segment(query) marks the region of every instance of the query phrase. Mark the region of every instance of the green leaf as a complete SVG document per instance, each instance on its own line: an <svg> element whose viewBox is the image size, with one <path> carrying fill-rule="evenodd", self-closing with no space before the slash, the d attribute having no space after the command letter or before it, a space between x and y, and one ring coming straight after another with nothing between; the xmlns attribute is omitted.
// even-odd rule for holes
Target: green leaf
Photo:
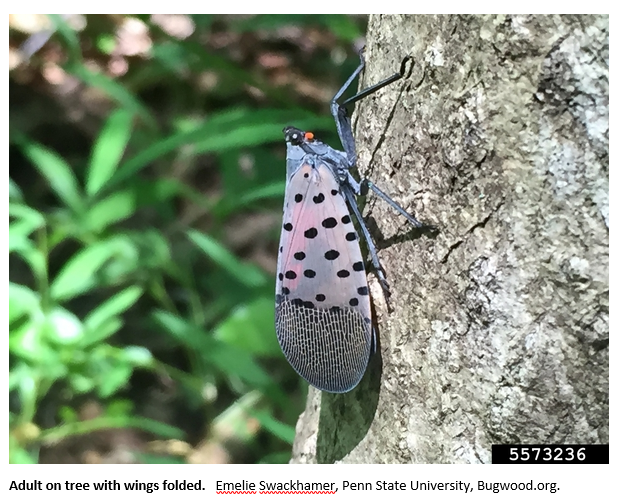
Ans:
<svg viewBox="0 0 622 500"><path fill-rule="evenodd" d="M149 419L142 417L123 416L113 417L104 416L99 418L67 424L45 430L41 432L41 438L42 442L51 444L67 438L67 437L88 434L99 430L117 428L121 429L126 428L136 428L164 437L172 439L180 439L184 437L184 432L178 428Z"/></svg>
<svg viewBox="0 0 622 500"><path fill-rule="evenodd" d="M89 313L84 320L84 325L86 330L94 331L99 329L106 321L120 314L132 306L138 299L142 295L143 291L139 286L132 286L115 295L101 304Z"/></svg>
<svg viewBox="0 0 622 500"><path fill-rule="evenodd" d="M153 361L153 357L151 353L147 348L139 346L126 346L122 351L122 358L136 367L150 367Z"/></svg>
<svg viewBox="0 0 622 500"><path fill-rule="evenodd" d="M82 340L77 347L84 348L97 344L103 341L120 330L123 325L123 321L118 317L115 316L103 321L96 330L90 329L87 332L82 338Z"/></svg>
<svg viewBox="0 0 622 500"><path fill-rule="evenodd" d="M9 227L9 253L15 252L28 264L34 276L40 281L44 280L47 274L47 267L46 256L36 247L32 243L32 242L21 234L17 234L13 232L14 229L21 231L21 228L16 228L11 225Z"/></svg>
<svg viewBox="0 0 622 500"><path fill-rule="evenodd" d="M45 224L45 218L41 213L34 209L26 205L19 203L9 203L9 216L14 217L18 219L25 220L31 222L35 228L41 226Z"/></svg>
<svg viewBox="0 0 622 500"><path fill-rule="evenodd" d="M266 276L256 267L242 262L225 248L216 240L197 231L191 230L187 232L190 239L210 258L224 269L241 283L249 287L258 287L266 284Z"/></svg>
<svg viewBox="0 0 622 500"><path fill-rule="evenodd" d="M274 382L264 369L257 363L249 353L214 338L198 326L191 323L182 318L163 311L157 311L152 317L170 334L185 346L191 349L199 355L207 365L219 371L229 377L237 378L252 387L258 387L264 389L272 387L275 391L279 389L274 387Z"/></svg>
<svg viewBox="0 0 622 500"><path fill-rule="evenodd" d="M9 351L13 354L28 361L35 362L41 362L45 355L42 337L40 333L44 324L45 319L42 314L36 314L17 328L11 328L9 339Z"/></svg>
<svg viewBox="0 0 622 500"><path fill-rule="evenodd" d="M132 158L124 162L111 180L111 184L116 184L134 176L138 172L156 160L184 145L189 144L197 145L192 154L211 152L220 152L233 148L241 148L283 140L282 127L295 120L298 127L309 129L329 129L335 125L329 117L319 117L303 110L264 110L256 111L243 109L234 110L212 115L209 120L204 123L192 127L156 142Z"/></svg>
<svg viewBox="0 0 622 500"><path fill-rule="evenodd" d="M88 367L93 375L92 377L96 382L96 388L99 395L103 398L109 397L115 393L121 388L126 385L133 372L136 367L150 367L153 361L151 353L145 347L131 346L121 349L105 344L101 344L93 349L88 360Z"/></svg>
<svg viewBox="0 0 622 500"><path fill-rule="evenodd" d="M133 215L137 207L136 198L133 190L121 190L114 193L99 202L89 209L86 216L86 220L89 228L95 232L100 232L111 225Z"/></svg>
<svg viewBox="0 0 622 500"><path fill-rule="evenodd" d="M253 189L246 193L236 197L228 196L224 196L209 210L216 216L223 218L233 212L241 209L258 201L275 198L282 200L284 195L285 187L285 182L281 181L269 184Z"/></svg>
<svg viewBox="0 0 622 500"><path fill-rule="evenodd" d="M233 126L228 129L216 129L210 130L209 134L202 134L196 142L196 153L221 152L232 149L238 149L276 142L283 141L283 127L295 119L297 125L303 129L320 129L324 127L328 127L331 122L330 118L324 117L311 116L307 113L302 113L298 116L294 116L294 113L287 113L274 110L264 110L251 113Z"/></svg>
<svg viewBox="0 0 622 500"><path fill-rule="evenodd" d="M189 322L183 318L166 311L158 310L152 314L154 320L161 325L163 329L184 346L198 351L205 346L201 343L206 341L205 337L205 333L200 327Z"/></svg>
<svg viewBox="0 0 622 500"><path fill-rule="evenodd" d="M9 245L10 251L13 246L10 241L13 241L28 238L32 232L44 226L46 221L43 215L39 212L25 205L17 203L9 203L9 216L17 219L9 224Z"/></svg>
<svg viewBox="0 0 622 500"><path fill-rule="evenodd" d="M229 377L237 377L251 387L261 388L264 390L274 385L274 382L265 369L257 363L249 353L233 347L221 342L211 341L209 349L201 353L210 364Z"/></svg>
<svg viewBox="0 0 622 500"><path fill-rule="evenodd" d="M111 114L103 128L95 144L87 172L86 187L86 191L89 196L95 195L100 189L104 187L116 170L124 152L130 136L133 114L126 110L120 109Z"/></svg>
<svg viewBox="0 0 622 500"><path fill-rule="evenodd" d="M95 389L96 381L90 376L86 375L82 373L72 373L68 375L68 382L71 388L75 393L79 394L83 394L91 392Z"/></svg>
<svg viewBox="0 0 622 500"><path fill-rule="evenodd" d="M61 421L66 424L70 423L74 423L79 421L79 416L75 409L69 406L61 406L58 412Z"/></svg>
<svg viewBox="0 0 622 500"><path fill-rule="evenodd" d="M9 464L36 464L38 463L37 459L33 456L25 449L20 446L16 443L14 443L15 439L11 439L11 444L9 448Z"/></svg>
<svg viewBox="0 0 622 500"><path fill-rule="evenodd" d="M83 202L77 180L70 166L58 155L54 152L18 133L14 132L11 137L21 148L23 152L31 161L37 170L46 178L52 189L61 201L76 213L80 213L83 209Z"/></svg>
<svg viewBox="0 0 622 500"><path fill-rule="evenodd" d="M40 299L39 295L27 287L15 283L9 282L9 323L26 314L32 314L36 311L40 311Z"/></svg>
<svg viewBox="0 0 622 500"><path fill-rule="evenodd" d="M77 316L62 307L56 307L47 315L46 322L46 335L49 340L58 344L67 345L75 344L82 338L84 331L83 325Z"/></svg>
<svg viewBox="0 0 622 500"><path fill-rule="evenodd" d="M23 195L19 186L9 177L9 199L11 200L22 201L23 199Z"/></svg>
<svg viewBox="0 0 622 500"><path fill-rule="evenodd" d="M97 37L96 44L97 48L103 53L110 56L117 47L117 42L116 38L113 33L102 33Z"/></svg>
<svg viewBox="0 0 622 500"><path fill-rule="evenodd" d="M120 246L118 241L114 239L110 239L96 243L80 251L69 260L61 270L53 282L50 288L51 297L56 300L61 301L66 300L89 290L97 284L96 272L110 259L120 252Z"/></svg>
<svg viewBox="0 0 622 500"><path fill-rule="evenodd" d="M214 336L218 339L256 355L276 355L280 353L280 348L276 338L274 326L274 299L261 298L249 304L245 304L238 307L222 322L215 329Z"/></svg>
<svg viewBox="0 0 622 500"><path fill-rule="evenodd" d="M126 385L132 375L133 369L131 365L124 363L116 363L113 367L109 367L106 371L106 376L101 378L97 387L97 393L102 398L106 398L110 397Z"/></svg>

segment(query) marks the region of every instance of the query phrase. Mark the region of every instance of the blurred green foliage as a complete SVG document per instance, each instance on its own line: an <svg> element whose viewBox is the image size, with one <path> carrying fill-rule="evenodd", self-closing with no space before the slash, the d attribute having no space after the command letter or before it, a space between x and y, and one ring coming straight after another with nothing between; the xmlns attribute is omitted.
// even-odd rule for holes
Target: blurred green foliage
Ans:
<svg viewBox="0 0 622 500"><path fill-rule="evenodd" d="M208 450L225 449L226 461L283 462L289 459L296 418L303 408L306 388L282 357L274 334L274 269L284 182L283 126L290 124L322 132L323 139L336 140L327 100L358 62L351 45L363 36L365 19L342 16L180 16L193 30L178 37L152 16L88 16L79 30L66 17L50 16L50 39L35 53L11 69L9 232L10 462L17 463L81 461L97 435L113 443L114 430L133 433L135 462L218 461ZM140 27L149 47L133 54L122 34L128 25ZM153 442L184 442L186 453L153 451ZM10 48L33 39L11 26ZM91 461L106 461L114 446L107 442ZM115 64L126 69L115 74Z"/></svg>

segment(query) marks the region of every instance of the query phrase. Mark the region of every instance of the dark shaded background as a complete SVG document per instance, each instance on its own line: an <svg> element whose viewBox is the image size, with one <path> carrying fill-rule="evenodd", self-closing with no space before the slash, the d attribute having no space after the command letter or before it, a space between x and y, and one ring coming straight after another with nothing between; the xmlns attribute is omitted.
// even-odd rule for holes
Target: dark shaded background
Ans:
<svg viewBox="0 0 622 500"><path fill-rule="evenodd" d="M314 131L333 146L338 144L327 102L359 62L355 52L363 45L367 18L331 15L191 16L180 15L100 16L14 16L9 17L10 69L10 285L10 460L14 463L140 463L169 462L212 463L287 463L297 418L303 407L307 387L284 360L274 336L273 282L284 185L285 150L281 129L288 124Z"/></svg>

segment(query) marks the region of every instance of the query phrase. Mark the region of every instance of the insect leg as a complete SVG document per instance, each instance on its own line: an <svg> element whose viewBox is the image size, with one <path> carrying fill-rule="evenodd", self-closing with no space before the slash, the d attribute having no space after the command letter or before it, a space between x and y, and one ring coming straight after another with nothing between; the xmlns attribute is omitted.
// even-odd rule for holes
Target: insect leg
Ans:
<svg viewBox="0 0 622 500"><path fill-rule="evenodd" d="M360 57L360 63L358 67L354 71L351 75L338 91L335 95L331 101L331 111L334 104L338 105L336 101L341 98L343 94L351 84L353 81L360 73L363 69L365 64L363 53L362 50L359 55ZM348 99L342 106L348 103L352 99ZM332 115L336 118L335 114Z"/></svg>
<svg viewBox="0 0 622 500"><path fill-rule="evenodd" d="M361 72L365 64L363 51L360 52L360 64L333 98L331 101L331 113L335 121L341 143L347 155L349 165L354 165L356 161L356 154L355 143L350 120L346 108L348 104L354 103L407 75L407 65L408 61L412 61L412 57L408 56L403 59L400 67L400 71L386 79L361 91L341 104L337 102L354 80Z"/></svg>
<svg viewBox="0 0 622 500"><path fill-rule="evenodd" d="M370 189L377 195L398 212L407 219L410 224L417 228L428 228L432 229L435 226L429 226L420 222L414 217L408 213L397 203L389 196L376 186L372 181L366 179L361 182L361 187L366 186Z"/></svg>
<svg viewBox="0 0 622 500"><path fill-rule="evenodd" d="M341 107L345 107L349 104L354 103L362 99L388 85L408 75L406 70L408 61L412 61L414 59L410 56L406 56L401 63L400 70L388 78L361 91L354 96L348 99L341 104ZM337 99L336 95L335 99ZM362 60L362 53L361 58Z"/></svg>
<svg viewBox="0 0 622 500"><path fill-rule="evenodd" d="M359 210L357 204L352 187L346 184L347 185L342 185L342 190L349 205L357 220L368 248L371 261L386 298L390 296L389 286L383 269L380 263L375 245L367 227Z"/></svg>
<svg viewBox="0 0 622 500"><path fill-rule="evenodd" d="M353 165L356 161L356 153L355 142L350 121L345 106L336 102L341 98L343 94L361 72L363 70L365 63L363 55L363 51L360 52L360 63L359 65L332 99L330 105L331 113L335 121L339 137L347 157L349 165Z"/></svg>
<svg viewBox="0 0 622 500"><path fill-rule="evenodd" d="M428 225L421 222L407 212L396 202L371 181L368 179L364 179L359 183L354 179L352 175L348 172L346 177L346 181L354 192L359 195L366 196L369 190L370 189L399 213L406 218L410 224L417 228L435 229L435 226Z"/></svg>

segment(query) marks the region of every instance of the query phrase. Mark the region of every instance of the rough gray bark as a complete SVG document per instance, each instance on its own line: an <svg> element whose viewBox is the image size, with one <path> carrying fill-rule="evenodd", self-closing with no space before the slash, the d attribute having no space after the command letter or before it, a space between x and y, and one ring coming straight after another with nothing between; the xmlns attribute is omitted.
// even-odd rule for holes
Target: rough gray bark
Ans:
<svg viewBox="0 0 622 500"><path fill-rule="evenodd" d="M608 18L604 16L372 16L369 26L365 84L394 73L405 53L415 56L412 76L363 101L358 110L356 131L361 174L372 179L419 219L439 226L438 235L411 230L389 207L371 196L366 209L393 292L390 313L379 294L374 296L381 346L360 386L345 396L310 391L307 407L298 423L293 462L414 463L490 462L492 443L608 443Z"/></svg>

